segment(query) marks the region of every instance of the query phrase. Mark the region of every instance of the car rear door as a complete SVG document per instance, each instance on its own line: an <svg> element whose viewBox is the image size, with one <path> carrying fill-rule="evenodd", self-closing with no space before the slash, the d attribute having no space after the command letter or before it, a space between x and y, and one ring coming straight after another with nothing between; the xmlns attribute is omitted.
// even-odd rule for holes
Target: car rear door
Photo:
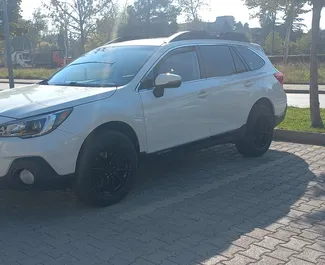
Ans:
<svg viewBox="0 0 325 265"><path fill-rule="evenodd" d="M146 127L148 151L150 153L160 151L208 137L210 136L210 124L207 120L206 104L209 99L209 91L210 85L207 80L202 80L197 55L196 48L192 46L176 49L166 54L151 72L145 77L140 86L139 90L143 106ZM154 86L153 82L158 75L165 73L172 73L182 76L182 82L181 86L177 88L165 89L162 97L155 97L153 93Z"/></svg>
<svg viewBox="0 0 325 265"><path fill-rule="evenodd" d="M210 83L211 89L211 93L207 107L209 114L209 119L211 123L211 135L216 135L232 131L238 129L245 124L250 110L248 105L251 95L251 88L254 84L250 79L250 75L246 65L234 50L229 45L203 45L199 47L199 51L204 70L204 75Z"/></svg>

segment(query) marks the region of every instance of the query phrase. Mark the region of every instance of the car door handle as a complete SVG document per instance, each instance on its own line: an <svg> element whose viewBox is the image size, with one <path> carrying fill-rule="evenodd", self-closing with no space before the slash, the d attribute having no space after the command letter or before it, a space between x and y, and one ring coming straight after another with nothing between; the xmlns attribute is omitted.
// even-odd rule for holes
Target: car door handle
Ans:
<svg viewBox="0 0 325 265"><path fill-rule="evenodd" d="M198 98L199 98L203 99L208 97L210 94L209 92L202 90L204 91L200 91L199 95L198 93Z"/></svg>
<svg viewBox="0 0 325 265"><path fill-rule="evenodd" d="M247 87L250 87L254 85L256 83L253 81L249 81L244 84L246 88Z"/></svg>

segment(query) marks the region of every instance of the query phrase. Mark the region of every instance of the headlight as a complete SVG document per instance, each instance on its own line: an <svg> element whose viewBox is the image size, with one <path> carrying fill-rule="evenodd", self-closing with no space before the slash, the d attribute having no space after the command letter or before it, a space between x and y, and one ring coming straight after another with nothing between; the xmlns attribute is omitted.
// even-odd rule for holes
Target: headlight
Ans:
<svg viewBox="0 0 325 265"><path fill-rule="evenodd" d="M72 112L72 109L65 110L33 117L14 121L0 125L0 137L14 137L27 138L39 136L46 134L54 130L64 122Z"/></svg>

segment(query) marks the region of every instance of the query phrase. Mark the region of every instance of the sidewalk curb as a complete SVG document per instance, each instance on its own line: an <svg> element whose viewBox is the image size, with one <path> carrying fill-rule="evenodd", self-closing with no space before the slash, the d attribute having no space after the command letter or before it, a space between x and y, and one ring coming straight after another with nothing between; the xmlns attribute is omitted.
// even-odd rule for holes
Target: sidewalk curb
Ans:
<svg viewBox="0 0 325 265"><path fill-rule="evenodd" d="M32 80L30 81L27 80L23 81L16 81L13 83L18 84L24 84L28 85L30 84L34 84L41 81L42 80ZM7 84L10 83L4 80L0 80L0 83L3 84Z"/></svg>
<svg viewBox="0 0 325 265"><path fill-rule="evenodd" d="M277 141L291 142L295 143L313 145L325 146L325 133L302 132L298 131L282 130L280 129L275 129L274 134L274 140Z"/></svg>
<svg viewBox="0 0 325 265"><path fill-rule="evenodd" d="M290 94L309 94L309 90L305 90L289 89L285 89L285 91L284 89L285 93ZM325 90L319 90L319 94L325 94Z"/></svg>
<svg viewBox="0 0 325 265"><path fill-rule="evenodd" d="M294 83L290 82L288 83L283 84L286 85L303 85L310 86L310 83ZM321 86L325 85L325 83L321 82L322 83L318 83L318 85L323 85Z"/></svg>

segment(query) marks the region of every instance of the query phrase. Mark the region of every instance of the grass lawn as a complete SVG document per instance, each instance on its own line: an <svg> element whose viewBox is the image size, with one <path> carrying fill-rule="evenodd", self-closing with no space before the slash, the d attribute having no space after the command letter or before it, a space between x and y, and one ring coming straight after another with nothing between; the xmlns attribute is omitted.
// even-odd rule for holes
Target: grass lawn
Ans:
<svg viewBox="0 0 325 265"><path fill-rule="evenodd" d="M309 67L311 67L307 64L300 63L298 64L291 64L285 65L281 64L275 65L276 68L284 74L285 79L285 83L309 83L310 77L310 72ZM319 83L325 83L325 64L319 64Z"/></svg>
<svg viewBox="0 0 325 265"><path fill-rule="evenodd" d="M289 107L287 111L287 114L285 120L276 128L287 130L300 131L325 133L325 128L321 129L315 129L310 127L310 109L308 108L301 108ZM321 109L321 115L324 122L325 122L325 109Z"/></svg>
<svg viewBox="0 0 325 265"><path fill-rule="evenodd" d="M48 69L42 68L38 69L30 68L21 69L14 69L14 78L17 79L45 79L49 77L58 70L56 69ZM0 79L7 79L8 77L8 72L6 68L0 68Z"/></svg>

